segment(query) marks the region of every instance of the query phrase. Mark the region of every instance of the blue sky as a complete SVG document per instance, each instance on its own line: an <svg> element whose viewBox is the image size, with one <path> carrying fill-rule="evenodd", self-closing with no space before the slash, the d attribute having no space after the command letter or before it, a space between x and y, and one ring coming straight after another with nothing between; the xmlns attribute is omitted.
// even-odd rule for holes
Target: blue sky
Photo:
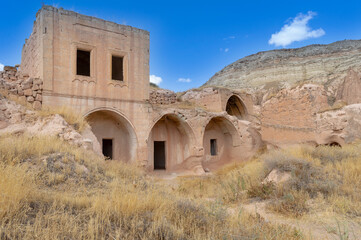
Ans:
<svg viewBox="0 0 361 240"><path fill-rule="evenodd" d="M21 62L21 49L25 39L30 35L36 12L43 3L116 22L144 29L150 31L150 73L156 81L162 80L159 85L163 88L179 91L200 86L217 72L227 65L245 56L262 51L281 48L294 48L312 44L325 44L344 39L361 39L361 1L257 1L147 1L89 1L45 1L2 1L0 19L0 64L7 65L14 65Z"/></svg>

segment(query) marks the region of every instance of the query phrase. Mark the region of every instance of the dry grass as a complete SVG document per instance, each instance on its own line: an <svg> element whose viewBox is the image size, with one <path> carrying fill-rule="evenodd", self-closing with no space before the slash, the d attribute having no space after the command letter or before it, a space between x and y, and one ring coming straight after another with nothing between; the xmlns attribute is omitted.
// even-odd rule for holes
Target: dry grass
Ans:
<svg viewBox="0 0 361 240"><path fill-rule="evenodd" d="M61 116L65 119L67 123L73 126L76 131L82 132L88 125L87 121L85 119L82 115L70 108L65 106L60 106L62 107L44 107L39 111L37 111L38 116L43 117L47 117L55 114L59 114Z"/></svg>
<svg viewBox="0 0 361 240"><path fill-rule="evenodd" d="M36 112L37 116L43 118L51 116L55 114L58 114L64 118L67 123L73 126L76 131L82 132L88 125L87 121L86 120L82 115L70 108L65 106L57 107L45 107L43 106L41 110L37 111ZM3 89L0 89L0 94L9 100L13 101L29 110L34 110L31 104L15 95L9 94L9 92Z"/></svg>
<svg viewBox="0 0 361 240"><path fill-rule="evenodd" d="M10 94L7 90L3 89L0 89L0 96L2 96L9 100L16 102L16 103L21 105L25 107L26 109L33 110L33 109L32 105L28 102L23 100L16 95Z"/></svg>
<svg viewBox="0 0 361 240"><path fill-rule="evenodd" d="M56 138L33 138L26 136L0 136L0 239L246 239L273 239L276 235L278 239L300 239L299 232L284 226L274 226L257 217L253 217L245 213L233 214L228 214L224 203L192 199L180 194L166 185L153 184L139 168L118 162L106 162L101 158L70 145Z"/></svg>
<svg viewBox="0 0 361 240"><path fill-rule="evenodd" d="M271 199L268 209L288 216L299 217L315 211L327 211L327 215L339 215L358 219L361 215L361 143L351 145L347 145L342 148L336 147L321 146L316 148L305 146L296 147L285 150L279 150L266 153L255 159L246 163L228 165L212 176L183 178L179 180L179 191L182 195L195 198L217 199L226 203L241 203L253 198L264 199ZM274 168L282 172L287 172L291 174L291 179L285 183L275 186L271 184L260 184L263 180Z"/></svg>

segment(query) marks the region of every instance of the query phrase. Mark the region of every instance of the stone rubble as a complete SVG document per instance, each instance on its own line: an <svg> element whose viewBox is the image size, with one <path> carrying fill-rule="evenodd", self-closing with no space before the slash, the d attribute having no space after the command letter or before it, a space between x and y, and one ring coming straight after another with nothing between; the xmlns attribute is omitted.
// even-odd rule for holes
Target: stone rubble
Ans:
<svg viewBox="0 0 361 240"><path fill-rule="evenodd" d="M21 73L21 71L18 71L17 67L5 66L3 71L0 74L0 89L5 89L11 94L19 97L20 101L25 102L31 104L33 108L37 110L41 109L42 105L42 97L43 81L38 78L31 78L26 74Z"/></svg>
<svg viewBox="0 0 361 240"><path fill-rule="evenodd" d="M150 91L149 102L153 104L157 104L166 105L176 103L177 99L177 94L172 91L164 89L153 89L151 90Z"/></svg>

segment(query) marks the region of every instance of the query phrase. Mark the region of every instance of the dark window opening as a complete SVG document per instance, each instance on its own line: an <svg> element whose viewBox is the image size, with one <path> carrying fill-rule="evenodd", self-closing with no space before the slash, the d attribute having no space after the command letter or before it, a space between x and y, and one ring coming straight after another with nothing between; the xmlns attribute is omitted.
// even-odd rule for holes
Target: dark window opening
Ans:
<svg viewBox="0 0 361 240"><path fill-rule="evenodd" d="M76 74L79 75L86 76L90 76L90 51L79 50L78 48L77 53Z"/></svg>
<svg viewBox="0 0 361 240"><path fill-rule="evenodd" d="M336 147L340 147L342 146L338 143L336 142L332 142L326 145L329 145L327 146Z"/></svg>
<svg viewBox="0 0 361 240"><path fill-rule="evenodd" d="M154 169L166 169L165 162L166 157L165 156L165 141L154 141Z"/></svg>
<svg viewBox="0 0 361 240"><path fill-rule="evenodd" d="M112 79L115 80L123 81L123 57L112 56Z"/></svg>
<svg viewBox="0 0 361 240"><path fill-rule="evenodd" d="M215 139L210 139L210 152L212 156L218 155L217 154L217 140Z"/></svg>
<svg viewBox="0 0 361 240"><path fill-rule="evenodd" d="M111 139L103 139L102 142L102 150L103 154L106 158L111 159L113 158L113 140Z"/></svg>

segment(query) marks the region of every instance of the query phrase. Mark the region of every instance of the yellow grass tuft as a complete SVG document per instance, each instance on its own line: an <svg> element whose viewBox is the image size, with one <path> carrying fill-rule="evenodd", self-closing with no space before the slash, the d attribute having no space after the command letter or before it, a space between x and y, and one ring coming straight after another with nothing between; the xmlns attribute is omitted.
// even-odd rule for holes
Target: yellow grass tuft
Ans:
<svg viewBox="0 0 361 240"><path fill-rule="evenodd" d="M64 118L68 124L73 125L74 129L80 132L82 132L88 125L87 121L86 120L82 115L70 108L65 106L57 107L49 107L43 106L41 110L37 111L37 115L41 117L47 117L53 115L58 114Z"/></svg>

